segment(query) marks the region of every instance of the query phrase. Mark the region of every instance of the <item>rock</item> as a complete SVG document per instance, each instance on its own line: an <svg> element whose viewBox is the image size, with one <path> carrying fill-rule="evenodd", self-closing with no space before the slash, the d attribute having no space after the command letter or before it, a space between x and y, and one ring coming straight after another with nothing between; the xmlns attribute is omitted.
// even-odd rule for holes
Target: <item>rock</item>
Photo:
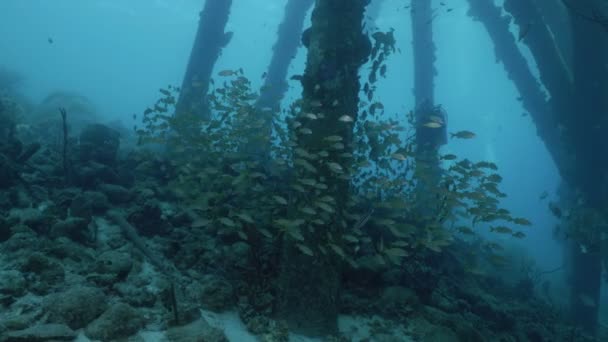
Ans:
<svg viewBox="0 0 608 342"><path fill-rule="evenodd" d="M141 234L145 236L164 235L168 233L170 226L162 218L162 210L160 202L154 199L147 199L143 205L137 207L135 211L130 215L128 221L136 227Z"/></svg>
<svg viewBox="0 0 608 342"><path fill-rule="evenodd" d="M14 169L14 165L8 157L4 154L0 154L0 189L5 189L17 183L18 179L17 175L17 171Z"/></svg>
<svg viewBox="0 0 608 342"><path fill-rule="evenodd" d="M249 257L247 256L251 255L251 246L235 234L233 235L226 234L223 236L227 239L219 243L225 245L226 251L224 256L222 256L226 264L233 265L233 267L238 268L248 267ZM231 241L234 240L239 239L236 241Z"/></svg>
<svg viewBox="0 0 608 342"><path fill-rule="evenodd" d="M80 134L78 150L80 161L91 161L107 165L115 165L117 153L120 145L120 134L115 130L105 125L99 124L92 124L85 127Z"/></svg>
<svg viewBox="0 0 608 342"><path fill-rule="evenodd" d="M22 330L33 326L40 322L40 318L43 316L42 304L43 298L29 293L20 297L10 304L10 307L3 308L0 312L0 342L2 336L5 336L5 331L13 331Z"/></svg>
<svg viewBox="0 0 608 342"><path fill-rule="evenodd" d="M84 264L88 267L89 263L93 263L95 259L93 250L86 248L84 248L80 245L75 243L66 237L60 237L52 241L52 245L45 250L47 256L61 260L65 264Z"/></svg>
<svg viewBox="0 0 608 342"><path fill-rule="evenodd" d="M113 250L101 253L97 259L95 270L100 274L109 277L112 282L123 280L129 273L133 267L133 263L131 255L125 252L115 251Z"/></svg>
<svg viewBox="0 0 608 342"><path fill-rule="evenodd" d="M28 256L28 258L24 260L21 267L21 271L25 272L29 272L37 274L41 274L45 272L52 264L53 266L54 261L50 259L41 253L35 252Z"/></svg>
<svg viewBox="0 0 608 342"><path fill-rule="evenodd" d="M65 273L62 265L56 261L51 259L40 253L36 252L29 255L20 267L21 272L30 273L35 276L28 278L29 289L34 293L39 295L46 294L53 287L63 282L65 277Z"/></svg>
<svg viewBox="0 0 608 342"><path fill-rule="evenodd" d="M218 312L228 309L233 304L234 298L232 285L224 278L214 275L206 275L201 281L201 301L205 309L207 309Z"/></svg>
<svg viewBox="0 0 608 342"><path fill-rule="evenodd" d="M172 225L177 227L181 226L186 227L190 226L194 220L194 218L192 214L188 211L184 210L185 211L180 211L170 217L169 219Z"/></svg>
<svg viewBox="0 0 608 342"><path fill-rule="evenodd" d="M78 286L63 292L53 294L44 299L43 306L48 315L48 320L55 323L62 323L66 324L73 329L79 329L84 327L104 312L107 307L107 298L100 289L92 287Z"/></svg>
<svg viewBox="0 0 608 342"><path fill-rule="evenodd" d="M246 321L245 323L248 331L254 334L259 335L265 334L269 332L271 325L271 321L268 317L260 315L255 315Z"/></svg>
<svg viewBox="0 0 608 342"><path fill-rule="evenodd" d="M422 339L423 341L434 342L459 342L460 340L456 334L449 328L439 326L432 329L425 333Z"/></svg>
<svg viewBox="0 0 608 342"><path fill-rule="evenodd" d="M37 142L25 144L18 139L14 138L10 140L11 145L10 152L5 149L3 152L7 153L16 164L22 165L25 163L40 150L41 144Z"/></svg>
<svg viewBox="0 0 608 342"><path fill-rule="evenodd" d="M13 311L9 313L9 316L3 315L0 319L0 341L3 341L2 337L6 336L6 331L16 331L25 329L34 325L39 321L38 316L34 316L38 313L37 312L24 314L17 314L13 308Z"/></svg>
<svg viewBox="0 0 608 342"><path fill-rule="evenodd" d="M0 217L0 243L7 241L11 236L12 232L8 223L4 218Z"/></svg>
<svg viewBox="0 0 608 342"><path fill-rule="evenodd" d="M460 340L456 334L449 328L441 324L432 323L421 317L413 317L408 321L409 331L416 337L415 341L444 342L448 342L469 341L467 340Z"/></svg>
<svg viewBox="0 0 608 342"><path fill-rule="evenodd" d="M381 275L383 284L387 284L384 286L396 286L402 284L403 284L402 280L404 277L403 273L404 275L403 269L399 268L397 269L391 268L384 271Z"/></svg>
<svg viewBox="0 0 608 342"><path fill-rule="evenodd" d="M35 203L39 203L45 201L49 199L49 190L45 187L40 186L35 184L32 184L28 186L29 192Z"/></svg>
<svg viewBox="0 0 608 342"><path fill-rule="evenodd" d="M9 191L0 191L0 208L7 210L9 210L13 205L11 197L11 192Z"/></svg>
<svg viewBox="0 0 608 342"><path fill-rule="evenodd" d="M157 196L155 192L152 188L146 187L137 186L133 189L136 197L135 202L143 204L144 203L150 198Z"/></svg>
<svg viewBox="0 0 608 342"><path fill-rule="evenodd" d="M20 296L24 294L26 290L26 281L23 275L19 272L15 270L7 270L3 271L0 271L0 295L6 295L14 297Z"/></svg>
<svg viewBox="0 0 608 342"><path fill-rule="evenodd" d="M98 183L119 183L119 177L115 170L111 167L107 165L91 161L77 166L75 167L72 175L72 179L76 185L86 189L94 189Z"/></svg>
<svg viewBox="0 0 608 342"><path fill-rule="evenodd" d="M63 188L59 190L54 190L52 195L53 201L55 205L61 207L66 210L70 207L73 201L77 196L81 194L81 190L77 188Z"/></svg>
<svg viewBox="0 0 608 342"><path fill-rule="evenodd" d="M144 326L145 322L138 311L127 304L121 303L117 303L112 306L99 317L85 328L85 333L89 338L107 341L130 336L136 333Z"/></svg>
<svg viewBox="0 0 608 342"><path fill-rule="evenodd" d="M481 342L485 341L482 334L476 329L476 326L480 326L479 318L469 313L466 317L459 313L448 313L430 306L424 306L420 311L426 319L431 324L435 326L443 326L448 328L458 336L460 341Z"/></svg>
<svg viewBox="0 0 608 342"><path fill-rule="evenodd" d="M471 307L471 312L480 317L481 317L490 322L493 329L506 331L514 329L517 323L516 318L507 311L509 307L497 299L490 295L486 295L483 297L487 300L475 303L475 305Z"/></svg>
<svg viewBox="0 0 608 342"><path fill-rule="evenodd" d="M397 310L409 307L416 305L419 301L417 296L415 292L407 287L399 286L390 286L385 288L382 294L378 303L379 307L383 310Z"/></svg>
<svg viewBox="0 0 608 342"><path fill-rule="evenodd" d="M374 342L403 342L404 340L402 336L394 336L390 334L386 333L374 333L372 338ZM444 342L441 340L431 340L434 342ZM262 342L268 342L263 340ZM272 340L270 341L274 341L276 340ZM409 341L411 340L406 340Z"/></svg>
<svg viewBox="0 0 608 342"><path fill-rule="evenodd" d="M176 287L174 283L168 279L159 279L155 281L153 286L158 290L158 297L162 303L166 310L164 314L166 318L165 319L172 325L182 325L196 321L201 317L201 311L200 302L197 297L191 297L191 291L186 290L183 296L181 292ZM177 313L172 298L176 298ZM200 295L200 291L196 293Z"/></svg>
<svg viewBox="0 0 608 342"><path fill-rule="evenodd" d="M61 341L73 341L77 335L74 331L65 325L61 324L40 324L26 329L15 331L7 332L3 342L32 342Z"/></svg>
<svg viewBox="0 0 608 342"><path fill-rule="evenodd" d="M71 217L64 220L60 221L56 223L51 227L50 234L51 238L67 237L77 242L83 243L89 240L89 232L88 227L90 220L85 219L80 217Z"/></svg>
<svg viewBox="0 0 608 342"><path fill-rule="evenodd" d="M237 241L229 246L231 255L235 255L238 256L241 260L245 259L248 254L251 253L251 245L243 241Z"/></svg>
<svg viewBox="0 0 608 342"><path fill-rule="evenodd" d="M29 227L38 232L43 233L47 231L53 220L53 218L39 210L34 208L28 208L24 209L16 209L12 210L8 220L18 220L18 222Z"/></svg>
<svg viewBox="0 0 608 342"><path fill-rule="evenodd" d="M32 208L35 206L33 200L27 191L24 191L24 187L14 187L10 189L11 194L11 198L14 207L23 208Z"/></svg>
<svg viewBox="0 0 608 342"><path fill-rule="evenodd" d="M466 322L460 321L459 324L453 327L454 332L459 336L459 341L476 342L485 342L493 339L486 336L490 336L490 333L484 333L476 328L475 325L470 322ZM544 341L549 341L552 339L547 339Z"/></svg>
<svg viewBox="0 0 608 342"><path fill-rule="evenodd" d="M126 188L118 185L110 184L102 184L98 186L99 191L105 194L111 202L115 204L119 204L127 202L131 199L132 195L130 191Z"/></svg>
<svg viewBox="0 0 608 342"><path fill-rule="evenodd" d="M203 318L186 325L177 327L173 327L168 330L166 334L168 341L190 342L227 342L229 341L221 329L210 326Z"/></svg>
<svg viewBox="0 0 608 342"><path fill-rule="evenodd" d="M35 232L28 227L23 225L17 224L10 229L12 233L9 239L5 241L2 245L2 250L6 253L13 253L21 251L32 250L37 250L40 241L37 237Z"/></svg>
<svg viewBox="0 0 608 342"><path fill-rule="evenodd" d="M100 192L86 191L74 197L70 207L72 216L81 217L88 219L92 216L102 214L111 206L106 195Z"/></svg>
<svg viewBox="0 0 608 342"><path fill-rule="evenodd" d="M158 295L148 286L138 286L130 281L128 283L126 282L117 283L113 285L113 289L123 298L126 303L135 307L152 307L156 303Z"/></svg>

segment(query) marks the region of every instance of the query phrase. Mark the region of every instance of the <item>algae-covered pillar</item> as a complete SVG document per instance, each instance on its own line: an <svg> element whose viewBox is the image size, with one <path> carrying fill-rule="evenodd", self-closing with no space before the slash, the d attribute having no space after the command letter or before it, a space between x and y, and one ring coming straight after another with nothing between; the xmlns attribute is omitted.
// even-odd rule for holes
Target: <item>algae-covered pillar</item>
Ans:
<svg viewBox="0 0 608 342"><path fill-rule="evenodd" d="M504 5L504 9L512 15L514 24L518 26L519 30L518 40L522 43L528 46L537 63L542 84L546 87L551 96L550 101L552 108L562 110L569 110L571 99L572 80L570 74L570 70L564 55L554 39L554 36L544 21L542 13L533 0L505 0Z"/></svg>
<svg viewBox="0 0 608 342"><path fill-rule="evenodd" d="M303 121L302 125L306 132L301 128L296 131L298 147L311 153L317 153L325 149L328 156L309 161L319 171L312 176L327 187L322 194L335 198L335 206L329 219L323 227L306 233L311 247L327 245L328 236L341 236L343 214L349 193L348 169L343 154L352 151L353 125L339 121L340 117L347 114L356 119L358 110L360 85L359 78L359 69L367 59L371 50L371 44L363 31L364 13L368 0L317 0L312 15L312 26L303 34L303 41L308 50L305 72L302 79L303 91L303 111L323 114L316 120ZM338 255L331 253L318 253L311 257L299 252L290 241L286 239L284 249L280 279L280 288L278 311L280 318L285 319L294 331L307 335L318 336L337 332L337 318L339 306L341 267L342 261ZM344 147L338 150L330 148L325 138L339 135ZM332 173L331 162L344 164L343 174Z"/></svg>
<svg viewBox="0 0 608 342"><path fill-rule="evenodd" d="M367 6L366 13L366 21L365 23L369 31L373 32L377 31L376 21L379 16L383 6L385 4L385 0L371 0L369 5Z"/></svg>
<svg viewBox="0 0 608 342"><path fill-rule="evenodd" d="M603 127L608 110L608 85L606 81L608 74L605 64L608 56L606 36L601 27L573 12L568 18L561 2L548 3L544 0L505 0L504 7L513 17L515 24L519 26L521 42L528 46L537 63L541 81L550 94L549 100L555 121L559 123L562 162L558 164L561 174L571 189L580 189L587 207L602 211L608 199L604 189L608 186L605 174L608 170L608 158L605 153L596 153L608 149ZM597 320L601 282L601 254L601 244L575 239L568 241L569 250L567 254L571 289L570 308L572 318L590 334L595 335L597 330ZM540 11L537 6L552 9L550 13ZM555 23L551 26L545 23L545 18ZM589 2L579 9L584 11ZM561 10L562 18L556 15ZM558 27L558 22L567 24ZM589 227L590 232L598 227Z"/></svg>
<svg viewBox="0 0 608 342"><path fill-rule="evenodd" d="M581 190L586 206L604 214L608 203L608 139L606 139L606 119L608 115L608 69L605 64L608 59L608 39L602 27L577 15L571 15L573 43L572 69L573 73L572 111L561 117L564 127L564 133L569 144L574 148L573 153L576 164L575 180L570 185ZM600 249L602 244L598 241L591 242L583 241L587 248L582 250L579 243L571 243L572 267L570 271L571 287L571 309L572 317L591 334L595 334L597 330L602 267L601 262L602 254L608 251ZM599 227L588 227L589 232L600 231ZM591 299L594 305L590 304L581 298Z"/></svg>
<svg viewBox="0 0 608 342"><path fill-rule="evenodd" d="M468 14L474 19L482 23L487 31L493 43L497 61L502 63L509 78L518 90L523 108L529 113L535 124L538 136L542 139L563 177L566 170L570 169L568 160L564 154L564 144L561 139L559 125L549 104L546 100L540 84L531 71L528 63L518 47L516 39L510 31L511 18L502 14L502 9L492 1L486 0L468 0L470 7Z"/></svg>
<svg viewBox="0 0 608 342"><path fill-rule="evenodd" d="M434 106L434 79L436 75L436 70L434 64L436 60L436 48L433 39L433 11L431 5L431 0L420 0L411 6L410 12L412 25L412 44L414 59L414 94L416 107L427 103Z"/></svg>
<svg viewBox="0 0 608 342"><path fill-rule="evenodd" d="M176 108L176 114L185 113L194 113L205 117L209 117L208 107L206 103L206 96L208 92L212 73L214 66L220 55L222 50L229 42L232 36L232 32L224 32L229 17L232 0L206 0L204 8L200 15L199 24L189 61L183 81L180 94Z"/></svg>
<svg viewBox="0 0 608 342"><path fill-rule="evenodd" d="M411 6L410 12L412 27L412 46L414 61L414 85L413 90L415 101L415 107L414 111L416 123L416 166L426 168L425 173L430 176L426 181L417 183L416 192L418 207L418 213L424 217L431 218L435 213L430 209L436 200L436 193L429 190L437 188L441 179L442 171L438 154L439 148L447 142L447 114L441 107L435 104L434 95L435 88L434 84L436 73L435 65L436 57L436 49L433 38L433 11L431 5L432 0L419 0ZM429 122L437 125L429 128Z"/></svg>
<svg viewBox="0 0 608 342"><path fill-rule="evenodd" d="M285 8L283 20L279 26L277 33L277 40L274 45L272 57L265 75L264 83L260 91L260 95L256 103L259 114L264 123L261 127L264 136L270 136L272 133L272 121L273 117L280 109L281 102L285 95L288 89L287 75L289 67L299 48L304 25L304 21L308 12L314 3L314 0L288 0ZM262 146L251 146L251 153L257 154L261 159L266 161L270 158L271 142L270 140Z"/></svg>
<svg viewBox="0 0 608 342"><path fill-rule="evenodd" d="M287 79L288 68L296 54L301 41L301 35L303 31L304 21L309 10L312 6L315 0L288 0L285 8L283 20L280 25L277 32L277 40L273 48L273 54L267 70L264 84L257 105L258 108L268 107L278 111L281 102L288 88Z"/></svg>
<svg viewBox="0 0 608 342"><path fill-rule="evenodd" d="M423 155L430 154L435 155L438 148L442 145L446 143L446 130L447 118L435 107L434 92L434 82L436 74L435 64L436 58L436 49L433 38L433 11L431 5L431 0L419 0L412 6L410 11L412 26L412 44L414 60L414 85L415 111L417 124L416 135L418 153ZM442 127L438 128L429 128L422 124L430 121L430 116L439 117L443 120Z"/></svg>
<svg viewBox="0 0 608 342"><path fill-rule="evenodd" d="M608 69L604 66L608 56L608 44L602 27L575 12L570 15L571 29L567 34L572 37L572 43L567 42L567 37L556 36L556 32L566 32L562 26L559 31L550 29L544 21L546 14L537 9L533 4L552 5L542 1L505 0L505 9L512 14L520 32L517 40L528 46L537 63L541 80L550 95L547 101L527 62L518 49L516 39L509 31L510 17L501 15L501 9L490 0L468 0L471 5L470 14L484 24L494 44L498 61L502 61L509 76L520 92L522 104L530 113L535 122L538 133L553 157L562 177L571 189L578 189L587 208L599 211L606 207L608 199L608 155L599 151L608 150L608 141L605 137L605 127L608 110ZM589 334L596 335L601 269L601 245L597 240L574 237L569 243L568 263L570 267L571 293L571 315ZM552 22L563 21L554 14ZM590 233L598 227L588 227ZM564 54L571 50L571 57Z"/></svg>
<svg viewBox="0 0 608 342"><path fill-rule="evenodd" d="M535 4L539 11L545 24L549 29L552 35L556 45L567 65L571 65L572 41L570 26L570 19L568 14L568 10L561 1L549 0L532 0L531 2ZM530 28L530 33L534 28L534 23L531 23Z"/></svg>

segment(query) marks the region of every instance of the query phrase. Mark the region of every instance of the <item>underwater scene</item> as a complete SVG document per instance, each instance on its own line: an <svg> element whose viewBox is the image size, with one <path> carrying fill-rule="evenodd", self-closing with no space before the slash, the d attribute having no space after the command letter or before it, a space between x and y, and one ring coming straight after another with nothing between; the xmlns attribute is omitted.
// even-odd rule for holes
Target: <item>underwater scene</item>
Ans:
<svg viewBox="0 0 608 342"><path fill-rule="evenodd" d="M0 0L0 342L86 341L275 342L425 342L608 341L608 132L608 54L608 0Z"/></svg>

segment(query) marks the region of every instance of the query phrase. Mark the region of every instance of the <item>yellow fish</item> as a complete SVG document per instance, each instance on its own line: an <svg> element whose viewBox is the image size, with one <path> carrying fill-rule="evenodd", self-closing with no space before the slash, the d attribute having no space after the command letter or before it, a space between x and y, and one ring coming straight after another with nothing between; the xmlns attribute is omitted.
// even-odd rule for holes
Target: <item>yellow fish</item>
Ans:
<svg viewBox="0 0 608 342"><path fill-rule="evenodd" d="M444 122L442 118L438 116L434 115L430 115L428 118L433 122L436 122L440 124L444 124Z"/></svg>
<svg viewBox="0 0 608 342"><path fill-rule="evenodd" d="M353 122L354 120L351 116L347 115L342 115L344 116L341 116L338 120L342 122Z"/></svg>
<svg viewBox="0 0 608 342"><path fill-rule="evenodd" d="M429 128L438 128L442 127L442 124L438 123L439 122L429 121L431 122L424 123L423 126Z"/></svg>
<svg viewBox="0 0 608 342"><path fill-rule="evenodd" d="M450 133L451 138L470 139L475 137L476 136L475 133L468 131L464 130L466 131L461 131L454 133Z"/></svg>
<svg viewBox="0 0 608 342"><path fill-rule="evenodd" d="M395 153L391 155L392 158L396 160L402 161L406 160L406 156L403 154L399 153Z"/></svg>
<svg viewBox="0 0 608 342"><path fill-rule="evenodd" d="M495 227L491 227L490 231L504 234L512 234L513 232L510 228L503 226L497 226Z"/></svg>
<svg viewBox="0 0 608 342"><path fill-rule="evenodd" d="M523 232L519 231L515 233L512 235L516 238L519 238L520 239L525 237L526 236Z"/></svg>
<svg viewBox="0 0 608 342"><path fill-rule="evenodd" d="M219 72L218 75L221 76L225 77L234 75L235 73L234 71L230 70L223 70Z"/></svg>

